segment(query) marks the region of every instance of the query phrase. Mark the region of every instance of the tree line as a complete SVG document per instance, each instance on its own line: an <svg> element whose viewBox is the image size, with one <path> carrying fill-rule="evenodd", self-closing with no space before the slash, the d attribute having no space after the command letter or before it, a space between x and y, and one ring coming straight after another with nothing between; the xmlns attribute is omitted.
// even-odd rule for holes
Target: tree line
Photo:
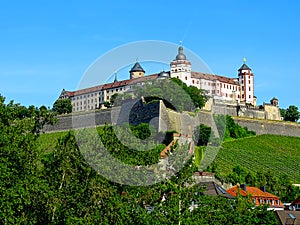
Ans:
<svg viewBox="0 0 300 225"><path fill-rule="evenodd" d="M253 208L252 204L246 199L238 199L233 201L218 197L204 196L201 188L196 185L186 187L189 178L197 169L191 158L181 170L177 172L169 179L150 186L130 186L113 182L100 175L87 163L78 146L78 141L71 130L57 138L54 148L40 149L39 144L40 130L44 124L55 122L52 112L34 107L24 107L12 102L5 104L4 98L0 96L0 195L0 224L153 224L277 224L272 212L268 212L265 207ZM115 130L108 125L98 130L98 134L108 146L114 146L110 151L126 163L131 164L136 164L135 157L136 152L132 152L116 140L113 134ZM132 127L125 127L125 129L131 129L137 137L146 138L148 136L142 136L147 128L141 126L140 128ZM157 159L150 160L146 157L140 157L140 164L147 165L153 162ZM154 151L150 153L158 157L158 151Z"/></svg>

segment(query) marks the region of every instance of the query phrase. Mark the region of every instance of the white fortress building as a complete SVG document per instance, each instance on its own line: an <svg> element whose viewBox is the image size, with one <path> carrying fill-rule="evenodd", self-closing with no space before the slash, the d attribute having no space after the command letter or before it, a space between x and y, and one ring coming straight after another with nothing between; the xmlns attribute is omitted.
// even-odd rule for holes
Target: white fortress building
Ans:
<svg viewBox="0 0 300 225"><path fill-rule="evenodd" d="M119 81L115 78L114 82L74 91L67 91L64 88L59 97L61 99L70 98L73 108L73 112L76 112L92 110L104 108L104 102L109 102L111 97L116 93L130 92L135 85L143 85L145 82L161 78L177 78L181 80L189 86L192 85L207 91L207 95L211 97L209 102L221 102L224 104L234 105L238 104L256 106L256 98L254 95L254 76L251 69L245 64L246 60L244 58L244 63L238 70L237 78L232 78L216 75L192 71L192 63L187 58L183 52L183 47L179 45L178 52L175 58L170 64L170 71L163 71L157 74L145 76L145 71L142 67L139 62L135 63L129 72L130 74L130 79Z"/></svg>

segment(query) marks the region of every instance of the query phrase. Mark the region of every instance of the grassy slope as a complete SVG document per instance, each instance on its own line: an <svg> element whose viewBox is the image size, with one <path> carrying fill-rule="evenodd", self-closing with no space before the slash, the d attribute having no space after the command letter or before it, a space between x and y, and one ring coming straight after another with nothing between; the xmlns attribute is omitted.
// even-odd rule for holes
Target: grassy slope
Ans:
<svg viewBox="0 0 300 225"><path fill-rule="evenodd" d="M228 175L237 164L248 170L255 172L263 169L272 171L277 175L286 174L290 179L296 183L300 183L300 138L296 137L291 137L271 135L261 135L248 138L225 142L223 144L216 158L215 162L217 162L218 171L223 175Z"/></svg>

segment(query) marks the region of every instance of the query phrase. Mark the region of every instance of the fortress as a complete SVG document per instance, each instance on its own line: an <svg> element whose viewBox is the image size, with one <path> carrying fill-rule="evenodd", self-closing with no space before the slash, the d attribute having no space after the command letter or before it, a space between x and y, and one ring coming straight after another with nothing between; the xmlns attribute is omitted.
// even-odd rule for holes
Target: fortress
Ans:
<svg viewBox="0 0 300 225"><path fill-rule="evenodd" d="M145 76L145 71L139 62L135 63L129 72L130 79L118 81L116 75L114 82L74 91L67 91L64 88L59 97L61 99L69 98L72 103L72 112L83 112L105 108L105 102L109 102L114 94L130 93L136 85L141 86L148 82L152 82L157 79L161 79L178 78L189 86L196 86L197 88L205 90L207 94L210 98L203 109L208 111L236 116L240 116L263 119L276 120L281 120L280 111L278 107L278 100L274 97L269 104L265 103L260 106L256 106L256 98L254 94L254 75L251 68L246 65L246 58L242 66L238 69L237 78L232 78L218 75L208 74L192 71L192 64L187 58L183 51L183 47L179 46L177 55L170 63L170 70Z"/></svg>

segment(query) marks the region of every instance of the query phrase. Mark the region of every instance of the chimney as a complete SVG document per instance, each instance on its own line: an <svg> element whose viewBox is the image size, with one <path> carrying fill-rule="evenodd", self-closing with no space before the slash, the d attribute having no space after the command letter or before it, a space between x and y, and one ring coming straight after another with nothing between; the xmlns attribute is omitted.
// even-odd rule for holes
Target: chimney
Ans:
<svg viewBox="0 0 300 225"><path fill-rule="evenodd" d="M246 190L246 184L240 184L240 188L244 190L245 192Z"/></svg>
<svg viewBox="0 0 300 225"><path fill-rule="evenodd" d="M266 187L265 186L261 186L260 189L261 191L266 192Z"/></svg>

